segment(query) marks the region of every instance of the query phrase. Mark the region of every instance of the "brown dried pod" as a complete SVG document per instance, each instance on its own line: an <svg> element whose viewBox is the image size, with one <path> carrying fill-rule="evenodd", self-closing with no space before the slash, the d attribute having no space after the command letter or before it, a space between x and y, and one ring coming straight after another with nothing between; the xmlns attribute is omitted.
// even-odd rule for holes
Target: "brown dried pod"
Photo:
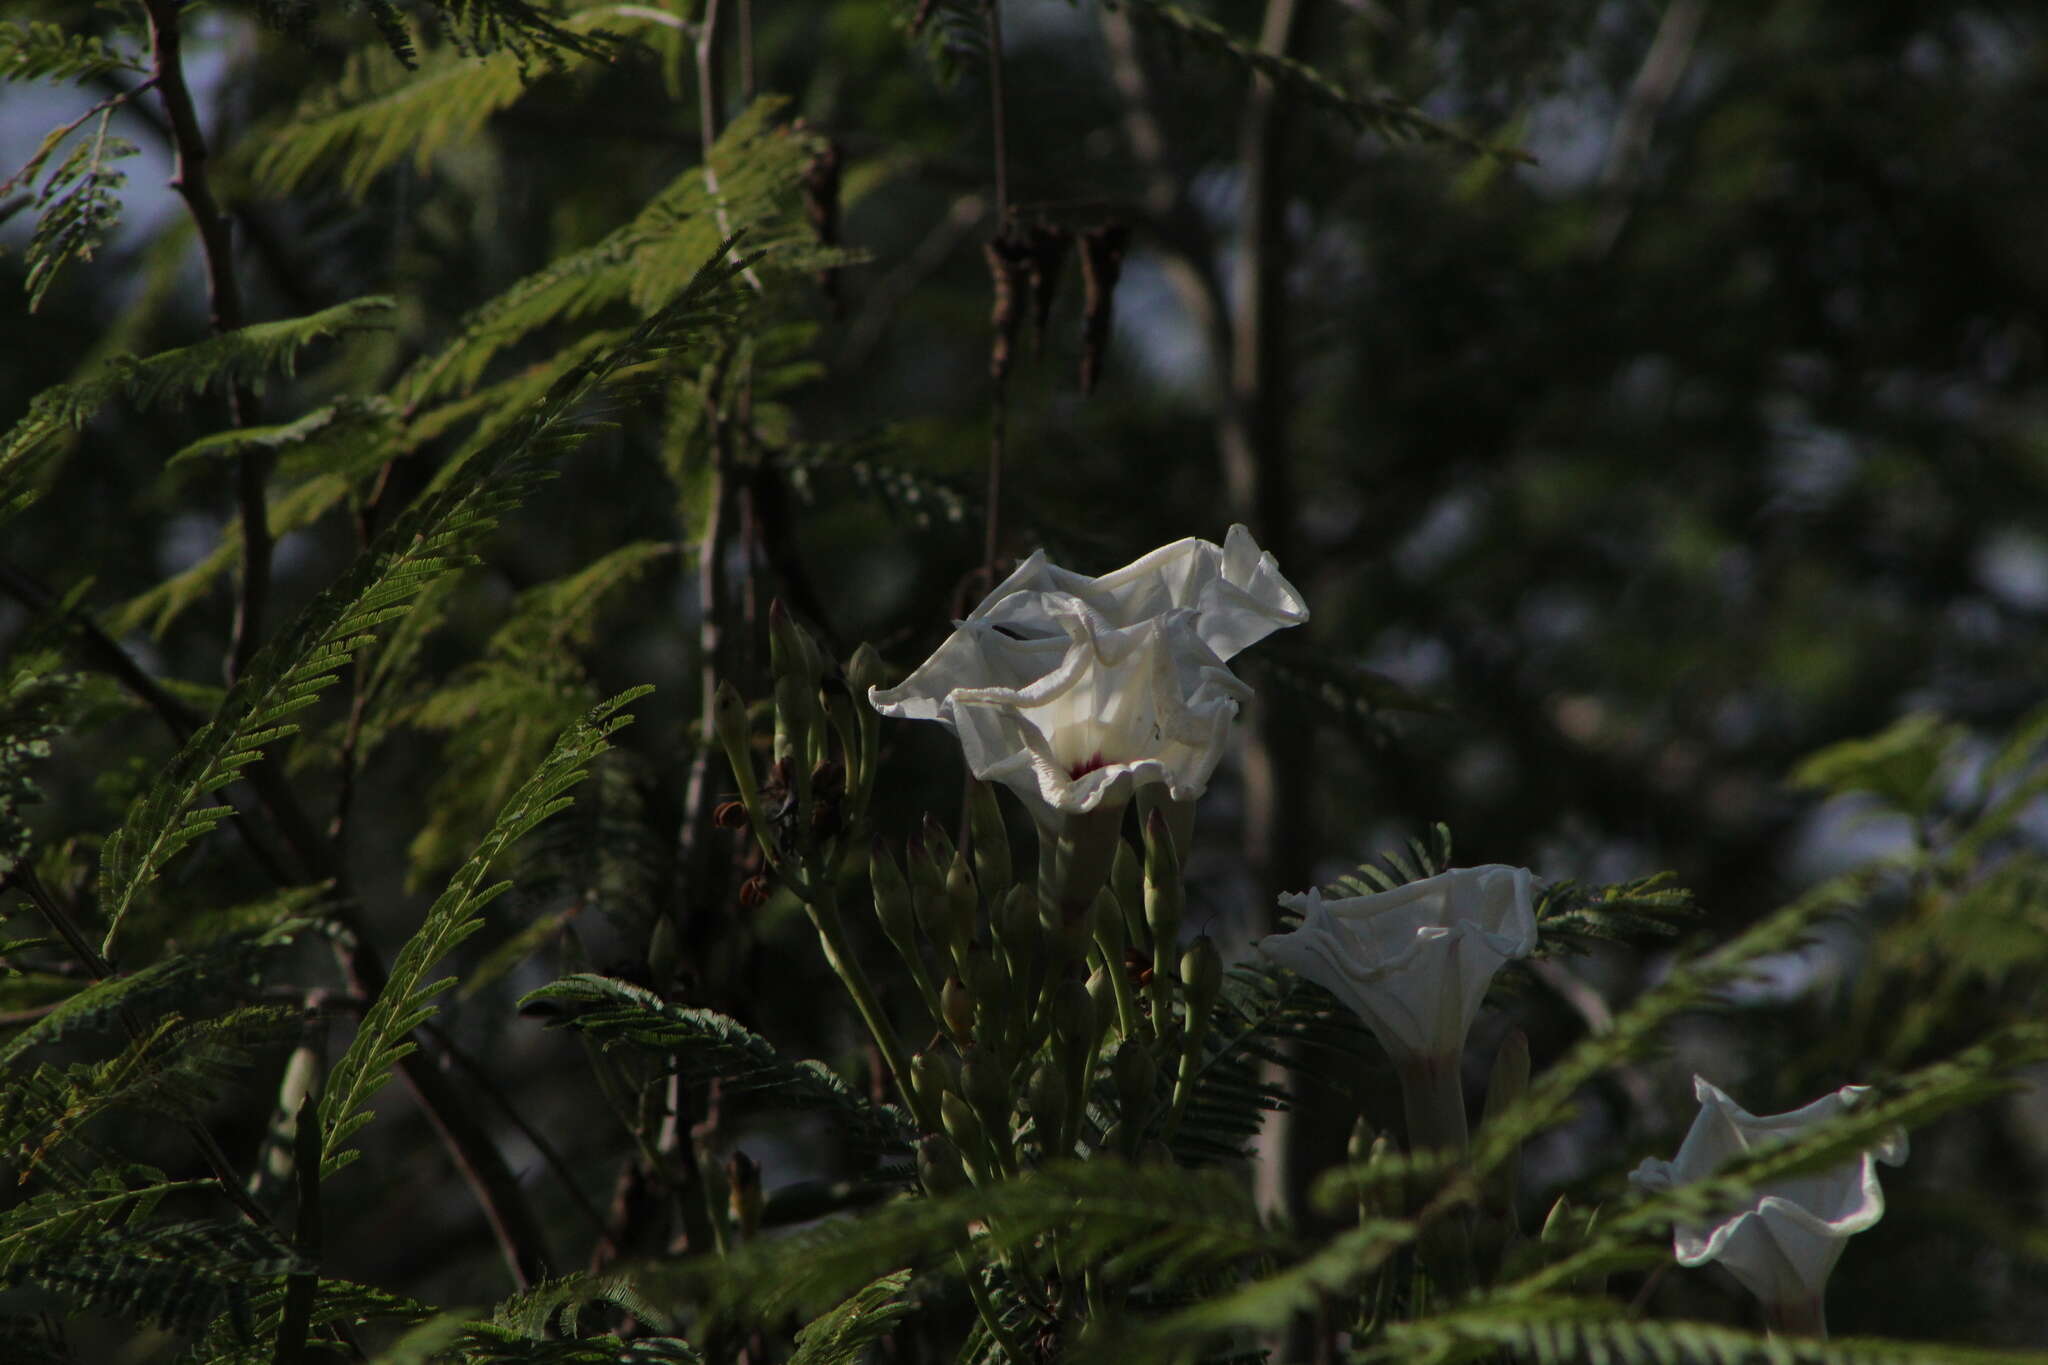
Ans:
<svg viewBox="0 0 2048 1365"><path fill-rule="evenodd" d="M1000 382L1008 373L1019 319L1018 303L1028 285L1029 246L1005 232L989 240L983 248L990 272L992 290L990 372L992 378Z"/></svg>
<svg viewBox="0 0 2048 1365"><path fill-rule="evenodd" d="M712 817L714 825L719 828L740 830L748 827L750 822L747 810L743 802L736 800L725 800L715 806Z"/></svg>
<svg viewBox="0 0 2048 1365"><path fill-rule="evenodd" d="M834 247L840 244L840 197L842 150L836 141L827 140L805 166L800 180L806 217L821 245ZM817 271L817 282L835 320L843 314L842 301L839 288L839 272L835 267Z"/></svg>
<svg viewBox="0 0 2048 1365"><path fill-rule="evenodd" d="M739 888L738 900L742 909L753 910L766 902L770 894L770 885L766 875L757 874L746 879Z"/></svg>
<svg viewBox="0 0 2048 1365"><path fill-rule="evenodd" d="M1083 396L1091 394L1100 375L1111 329L1113 300L1129 238L1128 226L1117 221L1081 232L1080 247L1084 294L1079 382Z"/></svg>
<svg viewBox="0 0 2048 1365"><path fill-rule="evenodd" d="M1042 345L1043 334L1056 294L1065 261L1072 245L1072 234L1064 228L1042 221L1032 226L1027 243L1029 255L1028 270L1033 309L1034 352Z"/></svg>

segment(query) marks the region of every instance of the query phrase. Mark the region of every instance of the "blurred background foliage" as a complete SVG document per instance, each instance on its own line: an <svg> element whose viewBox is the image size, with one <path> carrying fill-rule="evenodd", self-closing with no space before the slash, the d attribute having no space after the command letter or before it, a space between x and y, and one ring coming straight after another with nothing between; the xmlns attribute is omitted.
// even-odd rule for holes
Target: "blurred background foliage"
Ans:
<svg viewBox="0 0 2048 1365"><path fill-rule="evenodd" d="M1704 912L1688 933L1719 940L1857 857L1957 838L1980 797L2028 770L2033 732L1993 770L2048 677L2048 394L2044 347L2048 20L2025 3L1540 0L1511 7L1326 0L1191 5L1200 20L1414 110L1456 138L1257 84L1181 10L1007 0L1008 190L1017 226L1130 229L1100 383L1081 394L1082 279L1070 260L1041 336L1026 322L1009 379L1000 547L1099 573L1164 542L1246 521L1313 605L1313 623L1244 662L1261 708L1205 804L1189 914L1241 955L1281 890L1302 888L1444 821L1460 856L1604 884L1670 868ZM711 109L723 127L753 108L765 132L722 173L770 255L738 365L637 392L479 547L480 565L428 589L362 734L348 738L354 678L309 712L287 776L320 824L346 810L344 857L367 930L394 949L564 723L628 685L657 685L570 811L528 843L436 1026L569 1265L582 1264L632 1154L578 1047L512 1012L518 994L578 966L640 975L657 920L681 925L681 992L858 1078L870 1069L793 902L739 907L740 867L687 789L700 742L702 539L713 517L705 404L744 427L722 541L724 675L765 694L767 601L778 596L843 654L865 639L907 669L979 592L989 414L990 98L978 5L729 2ZM422 70L460 88L420 101L364 8L224 3L185 10L186 53L250 323L388 295L384 325L313 345L255 401L266 424L376 395L418 426L336 480L319 513L278 540L270 621L285 621L354 558L363 528L429 486L485 414L645 301L598 298L410 390L406 368L460 336L470 311L625 225L702 163L702 108L688 35L615 6L572 7L572 32L616 31L592 58L531 43L483 60L463 24L416 26ZM1667 1149L1697 1068L1761 1112L1926 1061L1969 1031L1945 1020L2041 1008L2040 820L2026 811L1996 838L2008 871L1893 884L1610 1090L1532 1155L1529 1198ZM43 496L1 531L0 649L26 649L54 592L92 612L168 690L204 709L217 699L235 604L233 459L171 456L228 426L218 391L172 406L107 405L33 473ZM1887 1183L1895 1212L1836 1276L1837 1328L2023 1345L2048 1335L2048 1111L2031 1091L1946 1120ZM38 209L20 185L3 198L0 422L114 357L195 343L210 327L200 249L174 195L161 106L139 97L111 125L134 145L119 227L29 306L23 251ZM329 1213L333 1273L449 1303L497 1298L504 1284L487 1229L418 1112L388 1094L365 1141L376 1191ZM83 895L97 844L177 747L147 711L98 674L76 690L30 817L44 880ZM1542 1061L1662 968L1658 954L1616 950L1552 965L1512 1005ZM849 1172L801 1122L737 1105L719 1115L706 1150L751 1152L792 1218ZM959 761L943 736L900 725L876 823L892 839L959 814ZM173 867L138 938L176 934L181 907L254 901L272 888L233 835L220 834ZM137 75L0 87L0 150L11 172L43 136ZM273 1048L220 1099L214 1127L238 1161L262 1142L284 1053ZM10 14L133 46L130 8L24 0ZM1787 778L1816 749L1891 730L1910 773L1878 781L1844 757ZM1659 1305L1738 1322L1743 1306L1717 1279L1665 1276ZM1341 1139L1355 1096L1312 1087L1294 1159ZM804 255L819 204L823 142L837 147L836 256ZM486 1098L485 1082L558 1148L574 1192ZM30 970L9 982L9 1009L31 1011L58 987ZM722 236L698 213L690 242L685 278ZM161 593L222 546L217 575ZM271 496L308 488L285 458Z"/></svg>

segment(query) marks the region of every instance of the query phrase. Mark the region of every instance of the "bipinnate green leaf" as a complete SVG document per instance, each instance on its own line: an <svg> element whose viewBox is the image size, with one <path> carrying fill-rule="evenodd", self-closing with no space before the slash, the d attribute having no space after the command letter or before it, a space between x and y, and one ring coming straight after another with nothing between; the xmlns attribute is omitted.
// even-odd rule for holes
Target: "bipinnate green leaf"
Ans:
<svg viewBox="0 0 2048 1365"><path fill-rule="evenodd" d="M510 846L572 800L565 793L585 776L589 764L608 747L608 737L632 720L622 709L653 688L642 686L613 697L567 729L524 786L512 796L468 862L458 870L399 955L380 994L365 1013L355 1038L330 1072L320 1111L323 1134L322 1176L333 1174L357 1155L344 1145L372 1116L367 1102L390 1077L395 1064L414 1046L405 1037L434 1013L433 999L454 979L426 980L428 970L482 925L481 909L511 885L503 881L485 886L484 877Z"/></svg>
<svg viewBox="0 0 2048 1365"><path fill-rule="evenodd" d="M541 987L521 999L521 1011L545 1018L552 1025L578 1030L605 1047L630 1046L661 1054L679 1071L694 1078L719 1078L728 1096L759 1091L770 1102L831 1113L837 1131L870 1152L907 1146L911 1137L904 1116L893 1107L881 1108L855 1095L846 1082L818 1061L788 1059L764 1038L717 1011L675 1004L631 983L593 974L576 974Z"/></svg>

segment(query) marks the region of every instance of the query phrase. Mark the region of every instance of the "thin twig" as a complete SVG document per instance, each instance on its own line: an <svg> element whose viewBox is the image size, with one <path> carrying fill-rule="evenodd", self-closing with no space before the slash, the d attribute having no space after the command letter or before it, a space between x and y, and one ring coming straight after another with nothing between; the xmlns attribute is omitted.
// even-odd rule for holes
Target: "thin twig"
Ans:
<svg viewBox="0 0 2048 1365"><path fill-rule="evenodd" d="M54 150L58 143L93 117L108 113L157 85L157 77L151 75L132 87L120 89L95 104L76 118L49 134L42 142L42 154L34 157L0 185L0 195L32 177L44 163L48 152ZM22 207L34 200L30 194L19 201Z"/></svg>
<svg viewBox="0 0 2048 1365"><path fill-rule="evenodd" d="M212 331L218 336L241 328L245 321L243 303L234 269L230 227L213 193L207 174L208 150L182 66L179 14L175 0L144 0L151 42L153 74L168 119L174 152L171 186L182 196L199 235L206 267ZM242 539L241 578L225 672L230 684L241 675L259 645L269 592L274 541L268 520L267 483L273 459L271 452L251 448L238 456L236 486ZM227 397L230 426L241 427L253 417L253 397L243 385L230 385Z"/></svg>
<svg viewBox="0 0 2048 1365"><path fill-rule="evenodd" d="M531 1123L522 1116L502 1089L479 1062L462 1049L437 1024L422 1025L422 1032L452 1061L461 1067L471 1079L535 1148L571 1196L573 1201L602 1236L607 1232L604 1217L577 1182L568 1164L557 1148Z"/></svg>

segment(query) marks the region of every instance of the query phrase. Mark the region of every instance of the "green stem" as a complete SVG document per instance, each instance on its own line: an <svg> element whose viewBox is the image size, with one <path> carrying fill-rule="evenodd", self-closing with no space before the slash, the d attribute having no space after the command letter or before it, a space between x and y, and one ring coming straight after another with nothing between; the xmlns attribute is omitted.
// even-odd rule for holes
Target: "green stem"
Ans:
<svg viewBox="0 0 2048 1365"><path fill-rule="evenodd" d="M963 1270L970 1294L983 1323L1015 1365L1025 1365L1030 1359L1001 1318L994 1302L982 1280L980 1269L970 1264L965 1254L956 1252L956 1257Z"/></svg>
<svg viewBox="0 0 2048 1365"><path fill-rule="evenodd" d="M1403 1095L1410 1151L1417 1154L1429 1151L1442 1151L1454 1156L1462 1156L1468 1147L1468 1131L1458 1055L1441 1057L1419 1056L1402 1059L1397 1067Z"/></svg>
<svg viewBox="0 0 2048 1365"><path fill-rule="evenodd" d="M875 994L862 967L847 942L835 895L828 883L819 885L815 897L806 901L806 908L820 936L829 962L854 1002L884 1058L897 1089L922 1129L929 1132L944 1131L938 1115L930 1111L912 1085L908 1055Z"/></svg>

